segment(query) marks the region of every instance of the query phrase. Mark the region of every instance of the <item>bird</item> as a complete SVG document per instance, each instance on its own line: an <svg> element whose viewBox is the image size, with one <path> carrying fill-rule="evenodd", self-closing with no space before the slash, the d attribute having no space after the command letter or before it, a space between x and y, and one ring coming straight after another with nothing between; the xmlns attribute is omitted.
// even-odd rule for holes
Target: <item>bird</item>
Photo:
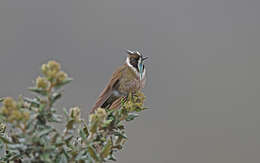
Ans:
<svg viewBox="0 0 260 163"><path fill-rule="evenodd" d="M97 108L103 108L107 109L112 108L118 108L121 104L121 99L126 97L131 93L133 94L140 90L144 88L146 81L146 69L144 65L144 61L149 58L148 57L144 57L139 51L134 51L126 50L124 51L128 54L126 58L125 63L116 69L113 73L108 83L98 97L96 103L95 103L90 111L90 113L94 113Z"/></svg>

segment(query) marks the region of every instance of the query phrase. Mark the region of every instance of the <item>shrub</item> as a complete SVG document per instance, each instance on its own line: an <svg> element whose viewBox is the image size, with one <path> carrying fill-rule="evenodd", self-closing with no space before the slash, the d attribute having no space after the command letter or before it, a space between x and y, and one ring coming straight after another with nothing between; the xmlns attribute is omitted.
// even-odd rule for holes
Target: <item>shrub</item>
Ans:
<svg viewBox="0 0 260 163"><path fill-rule="evenodd" d="M73 81L66 73L61 70L60 64L54 61L50 61L42 65L41 70L43 75L37 78L34 87L30 87L29 90L34 93L34 98L20 96L17 101L10 97L1 98L2 107L0 109L0 162L6 162L11 161L15 162L50 163L55 162L59 163L74 162L78 163L91 162L104 162L110 160L116 160L114 154L116 152L122 150L123 146L127 140L125 132L125 122L134 120L139 115L136 113L144 110L143 103L145 98L142 92L134 94L129 94L128 97L121 100L121 107L117 109L108 109L98 108L94 113L89 115L89 119L88 123L81 118L80 108L76 107L70 108L69 111L63 108L65 119L57 111L54 103L62 97L63 91L61 90L63 86ZM63 132L56 128L55 123L65 124Z"/></svg>

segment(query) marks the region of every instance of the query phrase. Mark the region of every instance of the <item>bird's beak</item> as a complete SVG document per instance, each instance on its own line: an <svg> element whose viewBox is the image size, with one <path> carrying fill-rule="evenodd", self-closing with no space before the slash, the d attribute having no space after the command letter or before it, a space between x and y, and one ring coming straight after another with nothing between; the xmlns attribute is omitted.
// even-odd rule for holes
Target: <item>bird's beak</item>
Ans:
<svg viewBox="0 0 260 163"><path fill-rule="evenodd" d="M142 62L143 61L149 58L150 57L146 56L142 58Z"/></svg>

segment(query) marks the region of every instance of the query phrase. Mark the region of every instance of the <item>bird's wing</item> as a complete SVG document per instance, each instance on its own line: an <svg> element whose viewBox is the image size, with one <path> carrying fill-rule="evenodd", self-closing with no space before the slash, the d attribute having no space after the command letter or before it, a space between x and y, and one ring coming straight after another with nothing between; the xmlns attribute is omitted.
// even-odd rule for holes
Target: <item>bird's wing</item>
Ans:
<svg viewBox="0 0 260 163"><path fill-rule="evenodd" d="M121 106L121 102L123 98L124 100L124 97L121 97L119 98L113 102L111 106L110 105L109 110L114 109L116 110L117 109Z"/></svg>
<svg viewBox="0 0 260 163"><path fill-rule="evenodd" d="M105 88L103 90L99 96L95 104L92 108L90 112L91 113L92 113L98 108L110 97L113 92L113 88L115 88L118 83L120 78L122 74L123 69L124 71L124 66L122 66L113 73L111 78L109 82Z"/></svg>

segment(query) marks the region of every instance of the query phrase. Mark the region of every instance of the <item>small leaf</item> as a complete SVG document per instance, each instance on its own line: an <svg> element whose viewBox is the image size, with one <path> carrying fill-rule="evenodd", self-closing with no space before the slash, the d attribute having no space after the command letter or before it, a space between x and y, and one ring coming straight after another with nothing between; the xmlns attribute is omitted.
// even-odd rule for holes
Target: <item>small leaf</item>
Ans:
<svg viewBox="0 0 260 163"><path fill-rule="evenodd" d="M6 144L12 144L11 140L10 142L6 137L0 135L0 140Z"/></svg>
<svg viewBox="0 0 260 163"><path fill-rule="evenodd" d="M98 121L95 121L92 125L91 123L90 132L92 133L96 133L98 125Z"/></svg>
<svg viewBox="0 0 260 163"><path fill-rule="evenodd" d="M84 125L83 130L87 138L89 135L88 127L86 123L84 123Z"/></svg>
<svg viewBox="0 0 260 163"><path fill-rule="evenodd" d="M55 144L58 148L59 147L65 144L64 143L64 142L61 137L58 137Z"/></svg>
<svg viewBox="0 0 260 163"><path fill-rule="evenodd" d="M62 116L58 114L53 114L55 113L51 114L51 115L52 116L48 117L48 121L51 122L59 123L62 122Z"/></svg>
<svg viewBox="0 0 260 163"><path fill-rule="evenodd" d="M24 100L25 101L36 107L39 107L40 106L40 102L36 99L34 99L36 98L32 99L25 97Z"/></svg>
<svg viewBox="0 0 260 163"><path fill-rule="evenodd" d="M66 126L67 129L70 130L73 128L74 120L72 119L73 120L69 120Z"/></svg>
<svg viewBox="0 0 260 163"><path fill-rule="evenodd" d="M86 154L86 151L83 150L79 152L75 158L76 161L82 160L83 159L85 154Z"/></svg>
<svg viewBox="0 0 260 163"><path fill-rule="evenodd" d="M36 87L30 87L29 90L38 94L43 95L41 96L45 96L49 93L45 90L43 90Z"/></svg>
<svg viewBox="0 0 260 163"><path fill-rule="evenodd" d="M44 162L51 162L50 155L50 153L47 153L45 152L41 154L40 157Z"/></svg>
<svg viewBox="0 0 260 163"><path fill-rule="evenodd" d="M45 112L46 110L45 109L47 105L48 104L43 103L41 104L40 104L39 108L39 112L42 113L47 113Z"/></svg>
<svg viewBox="0 0 260 163"><path fill-rule="evenodd" d="M133 102L133 94L130 92L128 96L128 101Z"/></svg>
<svg viewBox="0 0 260 163"><path fill-rule="evenodd" d="M9 144L8 147L8 149L15 150L19 150L23 151L26 150L27 146L23 144Z"/></svg>
<svg viewBox="0 0 260 163"><path fill-rule="evenodd" d="M105 128L109 126L113 120L114 119L108 119L110 120L105 120L102 127L106 127Z"/></svg>
<svg viewBox="0 0 260 163"><path fill-rule="evenodd" d="M40 137L48 134L52 132L54 130L51 128L47 128L49 129L45 129L38 133L37 136Z"/></svg>
<svg viewBox="0 0 260 163"><path fill-rule="evenodd" d="M66 142L67 146L71 140L72 140L73 136L74 135L69 135L65 137L64 140Z"/></svg>
<svg viewBox="0 0 260 163"><path fill-rule="evenodd" d="M68 112L66 109L67 108L63 108L63 111L65 115L66 119L70 119L68 118L70 117Z"/></svg>
<svg viewBox="0 0 260 163"><path fill-rule="evenodd" d="M55 86L55 87L53 88L58 89L65 85L70 83L70 82L74 80L72 78L68 78L66 79L60 83Z"/></svg>
<svg viewBox="0 0 260 163"><path fill-rule="evenodd" d="M119 132L114 132L114 135L117 136L121 137L125 139L127 139L127 136L126 135Z"/></svg>
<svg viewBox="0 0 260 163"><path fill-rule="evenodd" d="M139 115L134 113L130 113L126 119L126 121L131 121L135 119L135 118L139 116Z"/></svg>
<svg viewBox="0 0 260 163"><path fill-rule="evenodd" d="M118 144L120 145L116 145L112 147L115 149L121 150L123 148L122 145Z"/></svg>
<svg viewBox="0 0 260 163"><path fill-rule="evenodd" d="M92 146L88 146L88 151L89 155L93 158L94 161L98 162L100 160L95 150Z"/></svg>
<svg viewBox="0 0 260 163"><path fill-rule="evenodd" d="M83 141L86 141L87 139L87 137L85 133L82 129L80 129L79 134Z"/></svg>
<svg viewBox="0 0 260 163"><path fill-rule="evenodd" d="M145 110L152 109L150 108L144 107L140 108L139 107L135 109L136 112L140 112Z"/></svg>
<svg viewBox="0 0 260 163"><path fill-rule="evenodd" d="M56 102L56 101L62 97L62 93L60 92L58 93L54 93L52 96L52 101L51 99L52 104Z"/></svg>
<svg viewBox="0 0 260 163"><path fill-rule="evenodd" d="M112 148L112 140L110 139L109 138L106 144L102 150L100 154L101 157L105 159L111 152Z"/></svg>
<svg viewBox="0 0 260 163"><path fill-rule="evenodd" d="M3 102L4 101L4 97L1 97L0 100L0 102Z"/></svg>
<svg viewBox="0 0 260 163"><path fill-rule="evenodd" d="M114 115L112 114L116 111L112 109L113 110L107 110L107 116L109 117Z"/></svg>
<svg viewBox="0 0 260 163"><path fill-rule="evenodd" d="M129 113L128 112L127 109L124 108L120 110L122 115L125 116Z"/></svg>
<svg viewBox="0 0 260 163"><path fill-rule="evenodd" d="M140 112L144 110L144 109L140 107L137 107L133 110L136 112Z"/></svg>
<svg viewBox="0 0 260 163"><path fill-rule="evenodd" d="M114 155L113 157L112 153L109 158L109 160L113 161L117 161L115 157Z"/></svg>
<svg viewBox="0 0 260 163"><path fill-rule="evenodd" d="M70 158L68 153L66 152L68 151L63 150L63 153L66 157L68 161L69 159Z"/></svg>
<svg viewBox="0 0 260 163"><path fill-rule="evenodd" d="M68 163L68 160L66 155L64 151L63 154L60 155L59 163Z"/></svg>
<svg viewBox="0 0 260 163"><path fill-rule="evenodd" d="M56 143L57 139L59 135L57 132L52 138L51 141L52 144Z"/></svg>
<svg viewBox="0 0 260 163"><path fill-rule="evenodd" d="M117 137L115 144L117 145L120 145L123 139L123 137L119 136L118 135L118 139Z"/></svg>
<svg viewBox="0 0 260 163"><path fill-rule="evenodd" d="M116 127L121 130L125 129L124 125L121 124Z"/></svg>

